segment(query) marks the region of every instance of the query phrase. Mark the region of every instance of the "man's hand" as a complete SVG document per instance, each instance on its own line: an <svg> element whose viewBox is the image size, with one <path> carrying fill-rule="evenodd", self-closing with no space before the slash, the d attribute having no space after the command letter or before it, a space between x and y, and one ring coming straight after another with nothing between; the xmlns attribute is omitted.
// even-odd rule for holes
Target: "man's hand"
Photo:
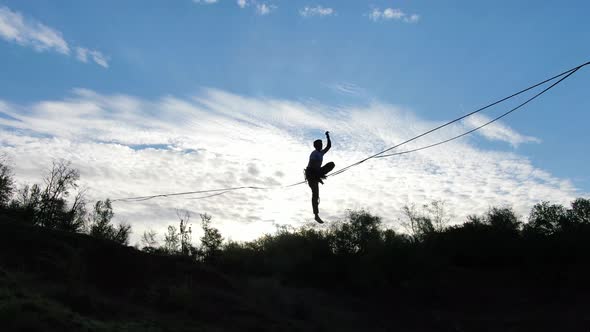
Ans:
<svg viewBox="0 0 590 332"><path fill-rule="evenodd" d="M329 149L330 151L331 145L331 140L329 135L329 131L326 131L325 134L327 139L327 143L326 148L321 151L325 154Z"/></svg>

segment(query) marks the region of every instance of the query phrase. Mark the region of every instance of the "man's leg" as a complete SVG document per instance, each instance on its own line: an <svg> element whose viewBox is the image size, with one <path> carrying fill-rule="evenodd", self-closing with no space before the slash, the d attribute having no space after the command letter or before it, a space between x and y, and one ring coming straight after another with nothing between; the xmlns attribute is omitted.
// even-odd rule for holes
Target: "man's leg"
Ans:
<svg viewBox="0 0 590 332"><path fill-rule="evenodd" d="M323 177L325 177L327 173L328 173L334 169L335 168L335 164L332 162L328 162L330 163L327 163L323 166L321 167L320 174Z"/></svg>
<svg viewBox="0 0 590 332"><path fill-rule="evenodd" d="M318 181L310 180L312 181L308 181L308 183L312 191L312 205L314 215L319 213L319 185Z"/></svg>
<svg viewBox="0 0 590 332"><path fill-rule="evenodd" d="M323 222L319 217L319 182L314 180L308 180L308 183L312 191L312 204L313 212L315 216L315 220L319 223L323 223Z"/></svg>

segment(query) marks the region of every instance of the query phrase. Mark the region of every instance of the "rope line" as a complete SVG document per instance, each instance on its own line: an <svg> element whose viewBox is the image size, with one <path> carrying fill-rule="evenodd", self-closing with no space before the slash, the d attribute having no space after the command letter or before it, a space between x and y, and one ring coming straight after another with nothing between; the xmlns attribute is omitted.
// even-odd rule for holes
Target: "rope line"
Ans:
<svg viewBox="0 0 590 332"><path fill-rule="evenodd" d="M366 161L376 157L382 154L406 144L450 125L470 116L517 96L521 94L558 78L565 75L569 76L590 63L590 61L565 71L550 78L526 88L507 97L503 98L462 116L443 124L405 141L384 150L343 168L331 174L330 176L335 176L344 172L350 168L358 165ZM555 87L554 83L550 88ZM564 80L559 80L558 83Z"/></svg>
<svg viewBox="0 0 590 332"><path fill-rule="evenodd" d="M262 190L283 189L296 186L302 184L306 183L306 181L300 181L302 182L294 183L289 185L272 187L245 186L237 187L216 189L195 191L184 192L164 194L145 196L132 197L116 199L111 201L112 202L124 201L133 202L137 202L149 200L155 198L166 198L176 196L182 196L198 194L211 193L216 193L210 195L195 197L191 197L186 199L193 200L202 199L222 195L234 191L247 189L258 190Z"/></svg>
<svg viewBox="0 0 590 332"><path fill-rule="evenodd" d="M438 126L425 132L354 163L332 173L328 177L336 176L344 172L353 167L363 163L368 160L375 158L382 158L405 154L419 151L444 144L472 133L500 119L521 108L527 104L553 88L575 73L581 68L590 64L589 61L521 90L513 94L498 100L471 112ZM503 102L556 79L560 79L541 91L517 106L495 118L483 124L464 133L442 141L422 147L405 151L382 155L385 153L411 142L466 118ZM186 198L194 200L207 198L222 195L229 192L248 189L255 190L265 190L284 189L300 185L306 183L306 180L288 185L270 187L244 186L216 189L184 192L163 194L115 199L111 202L135 202L144 201L156 198L192 195L214 193L209 195L196 197Z"/></svg>
<svg viewBox="0 0 590 332"><path fill-rule="evenodd" d="M111 202L122 201L143 201L155 198L179 196L191 195L195 194L212 193L216 192L219 193L214 195L221 194L218 192L225 193L231 191L246 189L261 189L261 187L247 186L238 187L215 189L205 190L184 192L163 194L146 196L142 196L125 198L117 199ZM212 195L201 197L204 198L214 196Z"/></svg>
<svg viewBox="0 0 590 332"><path fill-rule="evenodd" d="M453 137L430 145L401 152L383 155L376 156L375 158L382 158L405 154L419 151L447 143L454 140L462 137L472 133L488 125L497 121L515 111L524 106L530 102L546 92L561 82L576 72L580 68L577 68L547 88L536 94L524 102L515 107L508 111L485 123L479 126L459 135Z"/></svg>

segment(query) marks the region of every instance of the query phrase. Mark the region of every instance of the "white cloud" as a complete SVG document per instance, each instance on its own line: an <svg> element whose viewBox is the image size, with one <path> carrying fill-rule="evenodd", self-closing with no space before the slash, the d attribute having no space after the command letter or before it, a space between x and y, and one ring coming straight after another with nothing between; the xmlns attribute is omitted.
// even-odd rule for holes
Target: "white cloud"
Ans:
<svg viewBox="0 0 590 332"><path fill-rule="evenodd" d="M320 16L320 17L333 15L335 12L333 8L326 8L319 5L314 7L307 6L300 10L299 12L301 16L305 17Z"/></svg>
<svg viewBox="0 0 590 332"><path fill-rule="evenodd" d="M408 23L417 23L419 21L420 17L418 14L412 14L408 16L406 16L404 17L404 21Z"/></svg>
<svg viewBox="0 0 590 332"><path fill-rule="evenodd" d="M404 12L400 9L392 8L385 8L383 11L378 8L374 8L368 15L370 19L374 21L387 20L391 20L402 21L408 23L417 23L421 17L417 14L408 14Z"/></svg>
<svg viewBox="0 0 590 332"><path fill-rule="evenodd" d="M89 57L97 64L105 68L108 68L108 62L106 57L100 52L95 50L91 50L81 47L77 47L76 50L76 56L79 61L86 63L88 62Z"/></svg>
<svg viewBox="0 0 590 332"><path fill-rule="evenodd" d="M66 55L70 55L70 46L63 38L62 33L43 24L33 19L23 17L20 13L13 11L6 7L0 7L0 38L10 42L14 42L20 45L30 47L39 52L48 51L54 51ZM95 63L103 67L108 68L108 64L107 57L100 52L82 47L75 47L76 51L76 59L87 64L89 56Z"/></svg>
<svg viewBox="0 0 590 332"><path fill-rule="evenodd" d="M91 199L115 198L241 186L272 186L300 182L314 139L322 137L325 130L332 131L333 146L324 161L334 161L338 169L440 124L419 118L410 111L393 105L376 103L363 107L339 107L265 98L253 98L210 89L189 98L165 97L149 100L126 95L104 95L89 90L77 89L72 96L59 100L46 100L27 105L17 105L0 102L0 109L6 116L0 117L0 153L8 153L16 166L17 179L39 183L42 170L55 158L68 158L81 172L81 180L88 186ZM526 214L532 205L542 200L565 204L581 194L569 180L555 177L533 165L527 158L514 153L480 149L468 137L440 147L396 157L371 160L340 175L329 178L320 190L322 217L329 222L339 219L347 209L366 208L383 217L386 222L395 225L402 206L411 203L421 204L433 199L444 199L457 221L463 221L466 214L482 212L492 205L512 205L520 214ZM203 200L191 200L184 197L165 198L133 203L115 202L116 218L132 222L136 239L145 228L154 228L162 233L168 224L176 223L175 208L184 208L196 214L206 212L212 215L215 224L225 236L238 240L250 239L272 231L277 224L313 225L309 187L302 185L286 189L266 190L241 190ZM409 149L433 143L465 131L465 124L458 124L408 145Z"/></svg>
<svg viewBox="0 0 590 332"><path fill-rule="evenodd" d="M270 14L272 11L276 10L277 7L275 5L263 3L256 3L256 13L262 16Z"/></svg>
<svg viewBox="0 0 590 332"><path fill-rule="evenodd" d="M192 1L198 4L214 4L218 2L218 0L194 0Z"/></svg>
<svg viewBox="0 0 590 332"><path fill-rule="evenodd" d="M0 7L0 37L8 41L14 42L24 46L28 46L40 52L52 50L64 54L69 54L70 50L67 43L63 38L60 32L50 28L41 23L31 19L25 19L20 13L11 11L8 7Z"/></svg>
<svg viewBox="0 0 590 332"><path fill-rule="evenodd" d="M237 3L240 8L245 8L248 4L247 0L237 0Z"/></svg>
<svg viewBox="0 0 590 332"><path fill-rule="evenodd" d="M394 19L398 20L404 17L405 15L405 13L404 13L399 9L386 8L382 13L383 20L384 19Z"/></svg>
<svg viewBox="0 0 590 332"><path fill-rule="evenodd" d="M88 61L88 56L89 50L85 48L79 47L76 50L76 55L78 60L82 62L87 63Z"/></svg>
<svg viewBox="0 0 590 332"><path fill-rule="evenodd" d="M344 82L341 82L337 83L327 84L327 87L338 93L343 95L354 96L361 96L365 95L365 90L359 86L353 83Z"/></svg>
<svg viewBox="0 0 590 332"><path fill-rule="evenodd" d="M488 139L507 142L516 147L523 143L541 143L540 139L533 137L521 135L509 127L499 122L494 122L478 130L477 132ZM465 119L464 122L469 129L476 128L490 121L491 119L484 115L476 114Z"/></svg>
<svg viewBox="0 0 590 332"><path fill-rule="evenodd" d="M276 5L262 2L259 2L255 0L237 0L238 7L242 8L242 9L251 5L254 6L256 14L263 16L268 15L274 11L278 8Z"/></svg>

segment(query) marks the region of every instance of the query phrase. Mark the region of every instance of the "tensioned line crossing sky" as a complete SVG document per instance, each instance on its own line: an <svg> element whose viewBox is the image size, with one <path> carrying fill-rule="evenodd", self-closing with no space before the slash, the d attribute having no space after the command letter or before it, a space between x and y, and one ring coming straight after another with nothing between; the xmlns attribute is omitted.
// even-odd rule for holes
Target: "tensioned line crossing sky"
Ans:
<svg viewBox="0 0 590 332"><path fill-rule="evenodd" d="M81 182L87 187L90 200L242 186L273 186L300 182L314 140L330 129L334 145L324 161L334 161L340 168L552 75L590 60L588 1L541 2L535 1L263 1L256 0L20 1L0 1L0 152L10 156L19 184L41 182L42 173L55 157L69 159L81 172ZM590 192L587 149L590 100L590 70L585 67L550 92L496 124L460 140L418 153L370 161L330 180L320 188L322 217L335 221L348 209L367 208L395 227L402 205L442 199L458 223L471 213L482 213L492 205L511 205L524 217L532 205L542 200L565 204ZM250 239L284 224L296 226L313 223L308 186L277 191L241 191L202 200L172 198L114 205L117 218L132 223L135 237L148 228L160 231L176 221L175 209L187 209L195 214L208 212L226 237L238 240ZM524 101L530 93L419 140L403 149L424 146L470 129Z"/></svg>

